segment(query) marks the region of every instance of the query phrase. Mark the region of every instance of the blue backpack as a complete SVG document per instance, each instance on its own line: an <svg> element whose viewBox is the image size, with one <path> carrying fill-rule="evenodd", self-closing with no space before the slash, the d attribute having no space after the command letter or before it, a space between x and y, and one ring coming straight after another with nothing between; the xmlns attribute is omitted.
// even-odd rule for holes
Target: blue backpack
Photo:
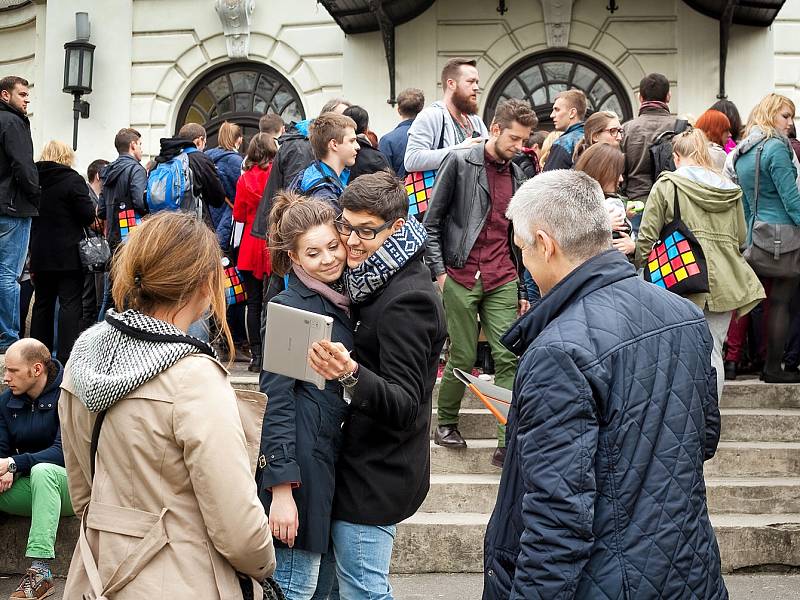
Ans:
<svg viewBox="0 0 800 600"><path fill-rule="evenodd" d="M189 163L188 154L199 151L194 147L186 147L175 157L165 162L161 162L149 173L147 185L147 203L150 213L155 213L167 210L174 211L180 210L197 214L198 218L202 217L202 205L200 199L194 195L193 175Z"/></svg>

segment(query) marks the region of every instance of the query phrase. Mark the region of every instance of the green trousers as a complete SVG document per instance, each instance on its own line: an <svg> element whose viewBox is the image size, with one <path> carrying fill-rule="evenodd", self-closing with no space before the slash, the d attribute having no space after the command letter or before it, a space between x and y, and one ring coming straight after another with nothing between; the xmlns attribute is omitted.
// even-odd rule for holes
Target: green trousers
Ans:
<svg viewBox="0 0 800 600"><path fill-rule="evenodd" d="M0 512L21 516L31 517L31 524L26 552L26 557L38 559L51 559L55 557L54 549L60 517L74 515L67 485L67 476L65 468L54 464L40 463L32 467L30 475L17 477L11 488L0 495Z"/></svg>
<svg viewBox="0 0 800 600"><path fill-rule="evenodd" d="M479 329L478 317L490 347L495 365L495 385L512 390L517 364L517 358L500 343L500 339L516 319L518 307L518 288L516 280L508 283L485 294L480 279L472 289L467 289L448 277L445 281L442 298L446 313L448 332L450 339L450 355L441 380L438 399L438 421L440 425L453 425L458 423L459 413L465 387L453 374L453 369L457 368L469 373L473 368L476 358ZM505 427L498 424L498 440L500 447L505 446Z"/></svg>

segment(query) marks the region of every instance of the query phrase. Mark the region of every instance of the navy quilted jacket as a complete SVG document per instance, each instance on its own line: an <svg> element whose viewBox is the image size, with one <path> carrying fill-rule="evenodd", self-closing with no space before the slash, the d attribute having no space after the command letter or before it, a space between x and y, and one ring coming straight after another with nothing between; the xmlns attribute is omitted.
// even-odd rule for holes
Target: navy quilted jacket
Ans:
<svg viewBox="0 0 800 600"><path fill-rule="evenodd" d="M538 305L511 327L503 342L521 357L508 424L508 450L497 503L486 533L484 600L531 599L641 600L654 599L726 599L728 595L721 575L718 545L708 517L702 462L715 454L720 423L714 371L710 364L712 340L702 312L688 301L639 279L622 254L612 249L584 263L549 292Z"/></svg>

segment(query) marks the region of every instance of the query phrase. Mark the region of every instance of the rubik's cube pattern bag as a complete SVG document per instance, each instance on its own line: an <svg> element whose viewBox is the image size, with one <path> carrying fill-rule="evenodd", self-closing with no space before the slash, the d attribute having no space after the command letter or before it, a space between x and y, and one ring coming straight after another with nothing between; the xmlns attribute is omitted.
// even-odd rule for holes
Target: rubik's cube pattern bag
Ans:
<svg viewBox="0 0 800 600"><path fill-rule="evenodd" d="M118 213L118 221L120 232L120 237L122 242L126 241L131 229L141 224L141 217L132 209L125 209L124 204Z"/></svg>
<svg viewBox="0 0 800 600"><path fill-rule="evenodd" d="M428 209L432 191L435 182L436 170L426 170L428 171L410 172L406 175L404 182L409 204L409 215L414 216L421 221L423 215ZM443 118L442 127L438 144L436 149L442 149L444 141L444 133L446 124L444 116Z"/></svg>
<svg viewBox="0 0 800 600"><path fill-rule="evenodd" d="M674 194L673 207L674 219L665 225L647 258L644 268L644 279L681 296L709 292L709 285L707 263L700 243L681 219L677 186L673 183Z"/></svg>
<svg viewBox="0 0 800 600"><path fill-rule="evenodd" d="M225 277L225 292L226 300L228 305L234 305L246 301L247 297L239 271L231 263L226 256L222 261Z"/></svg>

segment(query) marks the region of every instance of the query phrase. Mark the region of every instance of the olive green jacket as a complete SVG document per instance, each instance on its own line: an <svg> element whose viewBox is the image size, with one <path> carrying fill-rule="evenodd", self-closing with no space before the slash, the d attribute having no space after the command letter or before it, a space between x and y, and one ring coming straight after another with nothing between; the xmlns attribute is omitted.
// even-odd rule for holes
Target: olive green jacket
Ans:
<svg viewBox="0 0 800 600"><path fill-rule="evenodd" d="M677 188L682 221L693 233L702 247L707 261L710 293L690 295L686 297L702 309L714 312L725 312L737 310L739 315L745 314L766 297L763 287L754 272L744 259L740 251L746 240L747 229L743 210L741 189L716 173L701 167L685 167L675 172L663 172L651 190L647 201L638 236L635 259L637 267L642 266L665 224L674 220L673 209L674 190Z"/></svg>

